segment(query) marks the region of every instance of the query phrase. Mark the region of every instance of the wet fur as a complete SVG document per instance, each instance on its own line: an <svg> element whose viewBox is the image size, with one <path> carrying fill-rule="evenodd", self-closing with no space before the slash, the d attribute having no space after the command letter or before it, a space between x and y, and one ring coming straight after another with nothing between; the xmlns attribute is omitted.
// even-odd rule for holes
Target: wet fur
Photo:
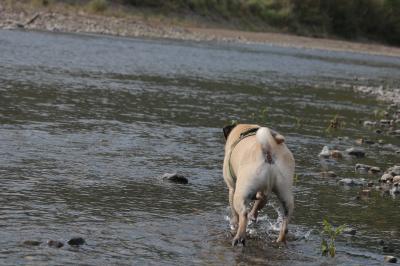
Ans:
<svg viewBox="0 0 400 266"><path fill-rule="evenodd" d="M286 242L286 236L289 219L293 212L294 205L292 191L292 186L295 167L294 159L292 154L285 145L283 136L267 128L262 128L258 125L241 124L227 127L224 128L224 135L226 139L223 173L224 179L229 189L229 201L231 209L231 216L230 223L237 231L231 245L236 245L239 243L245 244L246 227L248 223L248 219L256 220L259 212L266 204L269 195L273 192L276 194L282 206L283 212L283 218L277 242ZM238 180L233 180L229 168L229 156L231 152L232 145L240 136L240 134L254 127L260 127L256 135L247 137L241 140L233 149L230 160L234 172ZM252 210L248 212L247 207L252 200L255 200ZM268 152L272 160L272 164L266 159Z"/></svg>

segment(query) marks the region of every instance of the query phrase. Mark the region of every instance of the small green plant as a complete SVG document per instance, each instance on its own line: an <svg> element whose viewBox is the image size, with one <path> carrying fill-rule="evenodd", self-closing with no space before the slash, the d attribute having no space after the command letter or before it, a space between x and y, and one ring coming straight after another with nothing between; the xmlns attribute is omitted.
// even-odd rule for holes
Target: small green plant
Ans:
<svg viewBox="0 0 400 266"><path fill-rule="evenodd" d="M339 119L339 115L337 114L336 114L333 119L331 119L329 124L326 130L324 130L328 133L333 129L335 130L340 129L344 127L344 122Z"/></svg>
<svg viewBox="0 0 400 266"><path fill-rule="evenodd" d="M385 110L379 109L375 109L374 112L375 119L383 119L387 113Z"/></svg>
<svg viewBox="0 0 400 266"><path fill-rule="evenodd" d="M106 0L91 0L88 4L87 6L89 10L96 13L100 13L105 11L108 7L108 4Z"/></svg>
<svg viewBox="0 0 400 266"><path fill-rule="evenodd" d="M335 257L336 253L336 248L335 243L336 237L342 233L345 228L345 224L335 228L325 219L324 218L323 223L322 239L321 246L321 251L323 256L327 256L328 254L332 257Z"/></svg>

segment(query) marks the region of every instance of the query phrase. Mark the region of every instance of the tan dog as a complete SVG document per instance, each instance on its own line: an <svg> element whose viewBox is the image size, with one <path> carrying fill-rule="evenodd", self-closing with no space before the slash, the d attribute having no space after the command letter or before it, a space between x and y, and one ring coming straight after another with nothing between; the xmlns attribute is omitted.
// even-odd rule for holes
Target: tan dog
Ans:
<svg viewBox="0 0 400 266"><path fill-rule="evenodd" d="M239 243L245 244L246 226L247 228L248 219L257 220L258 212L266 205L268 196L273 192L276 194L283 208L283 218L277 242L286 242L286 236L289 219L293 211L294 205L292 191L292 186L295 168L295 162L292 154L285 145L283 136L265 127L261 127L257 125L243 124L226 126L223 130L226 141L225 148L225 155L223 169L223 173L224 179L229 189L229 201L232 213L230 223L238 231L231 244L235 246ZM247 207L252 200L256 200L252 209L248 214Z"/></svg>

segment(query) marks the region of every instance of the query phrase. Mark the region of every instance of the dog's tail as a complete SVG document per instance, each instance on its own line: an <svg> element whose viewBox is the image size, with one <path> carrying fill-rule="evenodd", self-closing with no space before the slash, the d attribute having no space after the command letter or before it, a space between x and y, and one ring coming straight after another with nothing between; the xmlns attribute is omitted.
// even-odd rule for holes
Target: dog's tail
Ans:
<svg viewBox="0 0 400 266"><path fill-rule="evenodd" d="M272 146L281 144L282 143L286 140L285 139L283 136L276 132L266 127L262 127L258 129L256 135L257 140L261 145L264 149L267 148L272 145Z"/></svg>

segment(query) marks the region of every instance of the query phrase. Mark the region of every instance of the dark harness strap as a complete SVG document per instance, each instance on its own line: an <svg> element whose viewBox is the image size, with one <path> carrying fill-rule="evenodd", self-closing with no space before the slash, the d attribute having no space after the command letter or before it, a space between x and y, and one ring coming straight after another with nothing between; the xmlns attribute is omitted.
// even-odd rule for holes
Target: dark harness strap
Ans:
<svg viewBox="0 0 400 266"><path fill-rule="evenodd" d="M259 128L258 127L256 128L251 128L241 133L239 138L231 145L231 150L229 156L229 162L228 160L229 166L229 171L232 178L236 181L237 178L234 172L233 168L231 164L231 156L234 149L239 142L245 138L255 135L256 135L256 133Z"/></svg>

